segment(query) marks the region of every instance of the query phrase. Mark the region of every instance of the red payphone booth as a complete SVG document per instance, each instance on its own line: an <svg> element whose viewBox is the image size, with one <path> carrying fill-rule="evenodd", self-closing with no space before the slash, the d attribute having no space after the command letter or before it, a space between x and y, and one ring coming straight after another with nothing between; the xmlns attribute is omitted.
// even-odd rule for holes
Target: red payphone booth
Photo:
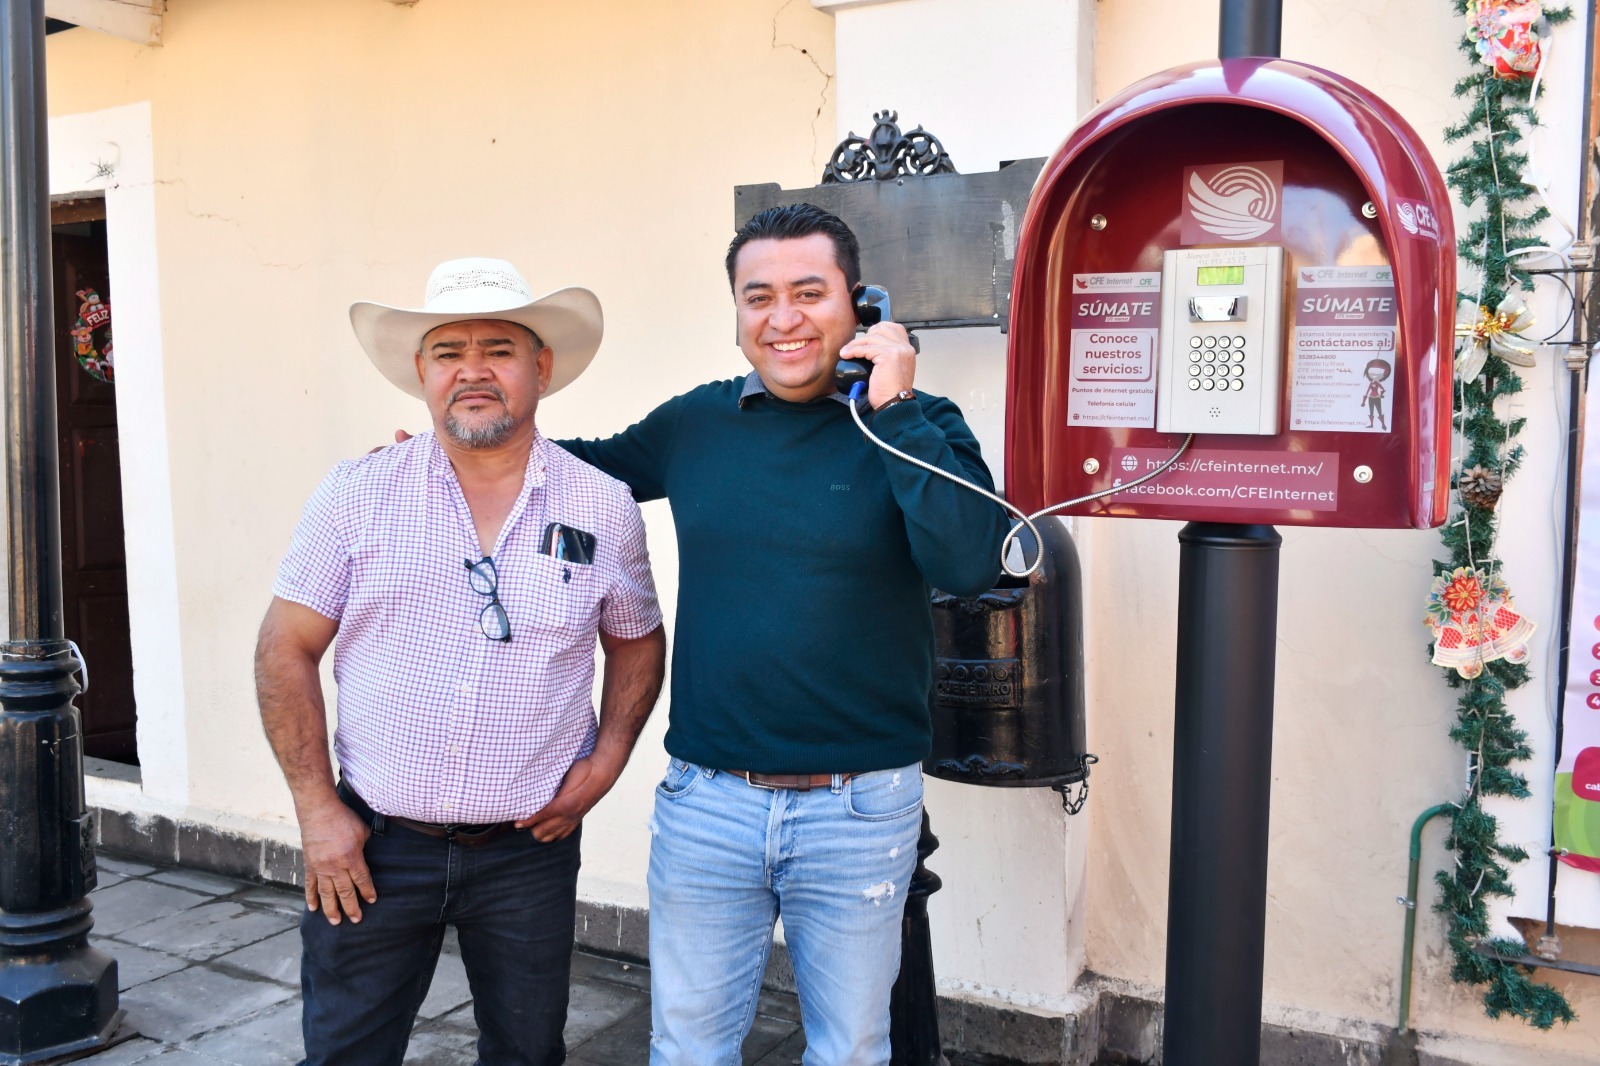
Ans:
<svg viewBox="0 0 1600 1066"><path fill-rule="evenodd" d="M1324 70L1276 59L1240 59L1183 66L1137 83L1092 114L1046 165L1021 230L1012 299L1006 465L1009 497L1028 511L1131 481L1171 456L1191 432L1196 438L1173 471L1145 485L1067 509L1070 514L1368 528L1437 526L1445 519L1455 287L1453 231L1447 189L1419 137L1395 112L1354 84Z"/></svg>
<svg viewBox="0 0 1600 1066"><path fill-rule="evenodd" d="M1092 113L1046 165L1021 229L1012 293L1006 455L1008 498L1029 511L1099 493L1060 512L1086 516L1181 519L1172 831L1163 1060L1170 1066L1254 1065L1259 1058L1279 545L1273 524L1426 529L1444 522L1447 504L1455 289L1454 238L1447 188L1417 135L1394 111L1357 85L1327 71L1273 58L1228 58L1174 69L1137 83ZM1276 52L1276 23L1242 50ZM1223 53L1230 56L1230 9L1224 5Z"/></svg>

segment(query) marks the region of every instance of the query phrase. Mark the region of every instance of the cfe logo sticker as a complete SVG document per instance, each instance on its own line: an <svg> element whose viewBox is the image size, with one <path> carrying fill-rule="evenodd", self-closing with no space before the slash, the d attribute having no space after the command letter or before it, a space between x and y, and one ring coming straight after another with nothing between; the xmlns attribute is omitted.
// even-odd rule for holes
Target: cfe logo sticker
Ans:
<svg viewBox="0 0 1600 1066"><path fill-rule="evenodd" d="M1396 219L1408 236L1438 242L1441 237L1439 222L1431 206L1424 202L1398 198L1394 201Z"/></svg>
<svg viewBox="0 0 1600 1066"><path fill-rule="evenodd" d="M1284 164L1279 160L1190 167L1184 168L1181 244L1215 243L1220 240L1238 242L1273 241L1279 237Z"/></svg>

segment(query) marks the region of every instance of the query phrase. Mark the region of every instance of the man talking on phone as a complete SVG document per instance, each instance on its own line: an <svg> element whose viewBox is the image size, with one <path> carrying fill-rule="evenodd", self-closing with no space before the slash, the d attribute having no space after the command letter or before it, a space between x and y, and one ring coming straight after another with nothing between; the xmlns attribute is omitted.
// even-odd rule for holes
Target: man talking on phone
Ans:
<svg viewBox="0 0 1600 1066"><path fill-rule="evenodd" d="M776 918L781 914L794 967L811 1066L879 1066L889 1061L889 996L898 971L901 917L920 830L923 760L930 748L929 692L934 658L929 586L968 596L992 587L1008 520L995 503L879 450L860 434L833 376L840 357L872 364L862 407L875 433L896 448L990 490L993 484L974 437L953 402L914 389L916 354L900 324L881 322L857 338L853 293L860 280L858 242L842 219L804 203L765 211L740 228L726 254L742 352L753 368L745 377L708 384L667 401L629 429L607 440L556 442L630 486L637 500L669 498L677 532L681 572L667 748L672 759L656 794L649 868L652 1066L738 1063L741 1041L751 1025Z"/></svg>

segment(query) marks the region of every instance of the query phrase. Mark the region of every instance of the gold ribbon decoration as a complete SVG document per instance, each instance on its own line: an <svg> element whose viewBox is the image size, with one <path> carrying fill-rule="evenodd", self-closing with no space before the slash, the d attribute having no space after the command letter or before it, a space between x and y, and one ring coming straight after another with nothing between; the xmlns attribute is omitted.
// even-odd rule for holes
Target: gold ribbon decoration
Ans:
<svg viewBox="0 0 1600 1066"><path fill-rule="evenodd" d="M1536 324L1520 294L1513 292L1507 294L1492 311L1487 305L1479 306L1463 300L1459 306L1455 335L1464 342L1459 346L1456 364L1457 377L1463 381L1473 381L1481 374L1487 358L1491 352L1509 364L1525 367L1535 366L1535 344L1524 335Z"/></svg>

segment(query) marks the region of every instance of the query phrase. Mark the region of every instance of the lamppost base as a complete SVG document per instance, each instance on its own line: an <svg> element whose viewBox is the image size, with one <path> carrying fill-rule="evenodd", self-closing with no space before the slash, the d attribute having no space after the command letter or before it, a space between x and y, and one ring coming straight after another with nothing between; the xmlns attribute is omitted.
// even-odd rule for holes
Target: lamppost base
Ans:
<svg viewBox="0 0 1600 1066"><path fill-rule="evenodd" d="M0 1066L29 1066L66 1060L110 1045L125 1012L118 1008L117 965L112 957L85 942L72 949L54 952L47 962L25 956L0 959L0 1030L8 1046L0 1046Z"/></svg>
<svg viewBox="0 0 1600 1066"><path fill-rule="evenodd" d="M89 943L93 905L86 895L95 885L95 862L90 819L84 805L80 721L71 699L79 688L72 676L78 665L63 642L17 641L0 644L0 819L5 829L0 848L0 1066L53 1062L103 1047L111 1041L119 1020L117 963L110 955Z"/></svg>

